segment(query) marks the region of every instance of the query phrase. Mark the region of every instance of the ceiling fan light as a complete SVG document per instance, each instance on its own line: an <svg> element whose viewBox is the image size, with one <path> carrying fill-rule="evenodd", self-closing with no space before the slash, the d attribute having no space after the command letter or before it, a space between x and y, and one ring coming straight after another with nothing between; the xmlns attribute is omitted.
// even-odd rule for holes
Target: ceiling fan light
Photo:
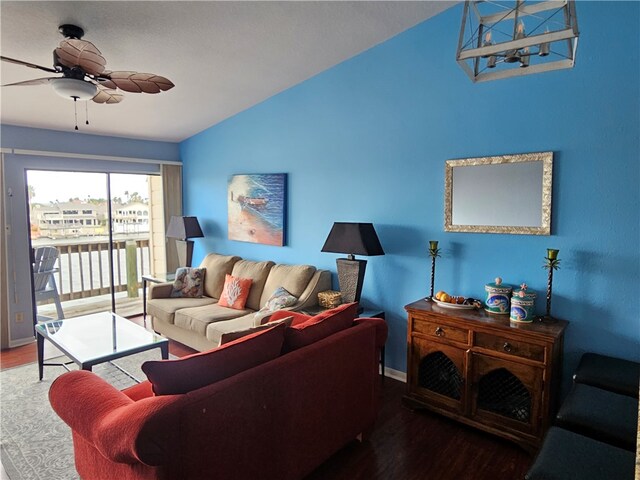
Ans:
<svg viewBox="0 0 640 480"><path fill-rule="evenodd" d="M97 92L97 86L89 82L71 78L58 78L50 80L54 90L60 96L68 99L89 100L95 96Z"/></svg>

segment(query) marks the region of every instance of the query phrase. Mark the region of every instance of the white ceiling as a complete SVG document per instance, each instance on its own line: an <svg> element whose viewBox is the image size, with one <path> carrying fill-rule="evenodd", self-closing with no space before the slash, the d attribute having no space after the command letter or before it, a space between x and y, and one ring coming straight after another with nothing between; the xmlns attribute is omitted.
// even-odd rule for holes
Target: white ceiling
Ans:
<svg viewBox="0 0 640 480"><path fill-rule="evenodd" d="M102 106L88 101L90 126L84 125L85 105L78 103L79 132L168 141L180 141L211 126L339 63L445 10L452 2L428 1L417 2L383 1L328 2L162 1L55 1L39 2L2 0L0 4L1 55L52 67L52 51L63 38L57 31L59 24L72 23L85 29L85 39L95 44L107 60L107 69L156 73L175 82L173 90L154 95L126 93L122 104ZM74 128L74 110L72 102L56 95L50 85L8 87L0 89L1 123L67 131ZM0 80L3 84L55 75L1 61Z"/></svg>

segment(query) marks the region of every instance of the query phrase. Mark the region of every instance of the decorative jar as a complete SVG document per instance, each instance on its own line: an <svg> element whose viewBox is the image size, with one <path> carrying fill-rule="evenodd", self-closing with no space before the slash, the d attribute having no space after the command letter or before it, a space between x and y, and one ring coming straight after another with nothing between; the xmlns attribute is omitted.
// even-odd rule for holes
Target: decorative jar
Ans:
<svg viewBox="0 0 640 480"><path fill-rule="evenodd" d="M494 282L485 285L485 290L487 294L485 304L485 310L490 313L495 314L509 314L510 310L510 300L512 289L511 285L502 284L502 280L499 276Z"/></svg>
<svg viewBox="0 0 640 480"><path fill-rule="evenodd" d="M520 323L531 323L534 318L534 305L536 297L536 292L521 288L514 291L511 300L510 317L510 321Z"/></svg>

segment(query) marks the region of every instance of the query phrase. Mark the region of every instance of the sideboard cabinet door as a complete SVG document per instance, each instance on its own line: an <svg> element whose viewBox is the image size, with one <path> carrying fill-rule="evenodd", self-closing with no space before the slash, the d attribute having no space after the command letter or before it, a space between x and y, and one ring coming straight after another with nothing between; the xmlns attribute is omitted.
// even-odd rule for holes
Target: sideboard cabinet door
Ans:
<svg viewBox="0 0 640 480"><path fill-rule="evenodd" d="M478 353L471 353L471 376L472 380L471 399L471 415L474 419L495 427L528 434L536 434L539 424L543 370L539 367L527 365Z"/></svg>
<svg viewBox="0 0 640 480"><path fill-rule="evenodd" d="M419 398L427 400L436 405L454 412L462 412L463 408L465 360L465 351L459 348L421 338L414 337L411 347L412 351L410 362L412 366L410 375L411 391Z"/></svg>

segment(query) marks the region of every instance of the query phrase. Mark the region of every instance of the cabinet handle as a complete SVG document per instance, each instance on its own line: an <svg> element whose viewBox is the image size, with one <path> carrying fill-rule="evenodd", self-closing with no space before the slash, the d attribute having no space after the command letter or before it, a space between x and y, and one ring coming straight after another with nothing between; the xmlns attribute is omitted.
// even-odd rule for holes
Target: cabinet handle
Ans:
<svg viewBox="0 0 640 480"><path fill-rule="evenodd" d="M435 335L439 337L445 336L444 335L444 331L441 327L437 327L435 330Z"/></svg>
<svg viewBox="0 0 640 480"><path fill-rule="evenodd" d="M509 342L505 342L503 346L503 350L506 352L511 352L512 350L512 346Z"/></svg>

